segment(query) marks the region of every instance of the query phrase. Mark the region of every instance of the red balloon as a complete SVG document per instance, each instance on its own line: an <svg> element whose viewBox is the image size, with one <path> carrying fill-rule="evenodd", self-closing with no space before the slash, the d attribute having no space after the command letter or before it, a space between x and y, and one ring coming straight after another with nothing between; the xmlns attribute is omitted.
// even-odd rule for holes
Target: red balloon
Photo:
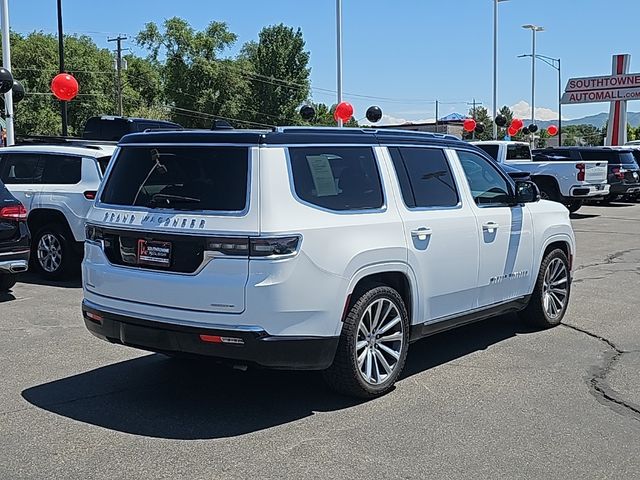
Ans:
<svg viewBox="0 0 640 480"><path fill-rule="evenodd" d="M513 136L517 134L518 133L518 129L515 129L512 124L512 126L509 127L508 132L509 136Z"/></svg>
<svg viewBox="0 0 640 480"><path fill-rule="evenodd" d="M551 136L554 136L558 134L558 127L554 125L550 125L547 129L547 133Z"/></svg>
<svg viewBox="0 0 640 480"><path fill-rule="evenodd" d="M524 127L524 124L522 120L517 118L515 118L512 120L511 127L516 130L516 132L520 130Z"/></svg>
<svg viewBox="0 0 640 480"><path fill-rule="evenodd" d="M471 132L476 128L477 124L475 120L471 118L469 118L464 120L463 125L464 130L468 132Z"/></svg>
<svg viewBox="0 0 640 480"><path fill-rule="evenodd" d="M64 101L70 101L77 96L79 89L78 81L71 75L67 73L60 73L53 78L51 85L51 90L55 97Z"/></svg>
<svg viewBox="0 0 640 480"><path fill-rule="evenodd" d="M353 107L350 103L344 101L339 103L336 107L334 114L334 118L337 122L337 120L341 120L346 123L352 117L354 112Z"/></svg>

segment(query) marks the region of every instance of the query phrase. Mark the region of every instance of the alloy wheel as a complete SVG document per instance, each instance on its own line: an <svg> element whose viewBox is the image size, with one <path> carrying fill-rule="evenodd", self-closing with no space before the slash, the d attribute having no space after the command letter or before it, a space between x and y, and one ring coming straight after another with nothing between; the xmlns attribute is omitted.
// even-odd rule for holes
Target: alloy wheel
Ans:
<svg viewBox="0 0 640 480"><path fill-rule="evenodd" d="M568 269L564 262L559 258L554 258L548 265L544 275L543 286L543 307L548 317L552 320L557 318L563 313L566 303L568 295L569 279Z"/></svg>
<svg viewBox="0 0 640 480"><path fill-rule="evenodd" d="M62 246L58 238L54 235L50 233L45 233L40 239L37 246L37 253L38 261L43 270L49 273L54 273L59 269L62 263Z"/></svg>

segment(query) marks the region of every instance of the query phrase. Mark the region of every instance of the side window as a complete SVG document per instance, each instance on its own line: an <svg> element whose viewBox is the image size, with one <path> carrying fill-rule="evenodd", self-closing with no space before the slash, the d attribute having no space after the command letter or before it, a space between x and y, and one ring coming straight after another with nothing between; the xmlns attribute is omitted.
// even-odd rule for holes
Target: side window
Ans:
<svg viewBox="0 0 640 480"><path fill-rule="evenodd" d="M302 200L317 206L337 211L371 209L381 208L384 204L380 177L373 151L371 147L328 147L293 147L289 148L293 181L296 194Z"/></svg>
<svg viewBox="0 0 640 480"><path fill-rule="evenodd" d="M459 198L449 165L443 150L431 148L409 147L393 147L389 150L399 181L404 201L407 207L446 207L458 205Z"/></svg>
<svg viewBox="0 0 640 480"><path fill-rule="evenodd" d="M508 182L498 171L496 167L492 165L490 161L474 153L465 151L457 151L458 155L468 181L475 202L480 206L504 206L509 204L511 189Z"/></svg>
<svg viewBox="0 0 640 480"><path fill-rule="evenodd" d="M26 153L14 153L3 155L2 166L0 173L0 180L6 184L29 184L40 183L42 178L42 168L39 161L41 156L36 153Z"/></svg>
<svg viewBox="0 0 640 480"><path fill-rule="evenodd" d="M43 168L42 183L47 184L76 184L80 182L81 178L81 165L82 161L81 157L74 156L54 155L44 154L42 157Z"/></svg>

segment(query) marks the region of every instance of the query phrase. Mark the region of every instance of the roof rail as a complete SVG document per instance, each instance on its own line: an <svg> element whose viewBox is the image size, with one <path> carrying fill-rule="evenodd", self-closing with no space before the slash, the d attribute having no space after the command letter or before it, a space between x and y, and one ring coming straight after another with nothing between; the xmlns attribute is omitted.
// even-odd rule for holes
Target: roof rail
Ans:
<svg viewBox="0 0 640 480"><path fill-rule="evenodd" d="M424 138L432 138L461 141L459 138L453 135L410 130L394 129L377 129L374 127L319 127L297 126L285 126L281 127L276 127L274 130L281 133L322 133L343 134L347 135L352 134L374 134L394 136L414 136Z"/></svg>
<svg viewBox="0 0 640 480"><path fill-rule="evenodd" d="M34 135L28 136L18 136L16 139L16 145L51 145L74 146L100 150L102 145L117 145L117 141L95 140L85 139L77 137L49 136Z"/></svg>

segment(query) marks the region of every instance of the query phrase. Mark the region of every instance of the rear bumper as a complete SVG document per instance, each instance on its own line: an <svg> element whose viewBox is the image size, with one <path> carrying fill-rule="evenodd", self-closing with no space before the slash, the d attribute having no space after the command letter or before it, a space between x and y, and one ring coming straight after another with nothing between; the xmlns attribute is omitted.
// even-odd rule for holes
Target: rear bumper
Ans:
<svg viewBox="0 0 640 480"><path fill-rule="evenodd" d="M21 250L14 252L6 252L0 253L0 273L20 273L27 270L29 261L30 251L28 250Z"/></svg>
<svg viewBox="0 0 640 480"><path fill-rule="evenodd" d="M599 184L597 185L586 185L572 186L570 190L570 197L579 198L585 198L601 196L607 196L610 192L610 184Z"/></svg>
<svg viewBox="0 0 640 480"><path fill-rule="evenodd" d="M631 184L620 183L611 185L610 193L614 195L622 195L640 193L640 183L636 184Z"/></svg>
<svg viewBox="0 0 640 480"><path fill-rule="evenodd" d="M273 336L258 327L238 330L219 328L204 328L154 321L107 312L100 307L85 300L82 307L85 325L90 332L99 338L111 342L154 352L184 354L211 357L232 363L253 364L268 368L300 370L320 370L328 368L333 361L340 337L285 336ZM202 341L201 336L233 338L235 343L215 343Z"/></svg>

